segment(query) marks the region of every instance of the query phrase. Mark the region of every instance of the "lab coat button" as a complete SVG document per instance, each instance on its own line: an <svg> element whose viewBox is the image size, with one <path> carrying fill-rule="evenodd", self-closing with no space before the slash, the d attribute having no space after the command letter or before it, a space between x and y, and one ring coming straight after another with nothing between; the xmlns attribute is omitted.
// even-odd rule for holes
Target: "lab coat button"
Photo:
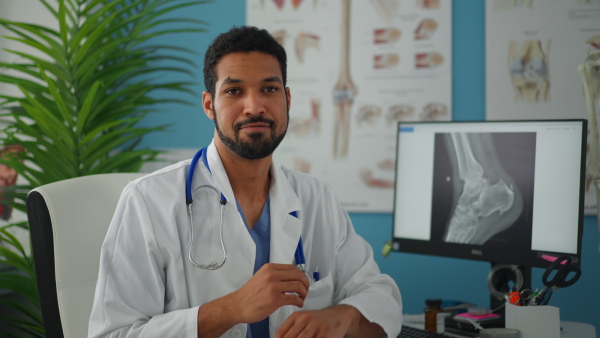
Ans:
<svg viewBox="0 0 600 338"><path fill-rule="evenodd" d="M240 337L242 336L241 331L240 329L234 329L232 332L232 337Z"/></svg>

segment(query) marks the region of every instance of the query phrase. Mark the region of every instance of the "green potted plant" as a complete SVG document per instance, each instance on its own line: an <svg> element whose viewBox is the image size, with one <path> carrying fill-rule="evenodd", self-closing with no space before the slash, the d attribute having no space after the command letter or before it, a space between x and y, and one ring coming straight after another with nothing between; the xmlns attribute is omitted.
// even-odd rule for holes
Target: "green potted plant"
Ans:
<svg viewBox="0 0 600 338"><path fill-rule="evenodd" d="M184 100L156 98L155 91L169 90L194 94L188 87L193 84L192 62L187 58L173 55L192 52L187 49L171 45L155 45L156 37L185 32L202 32L205 22L173 16L174 11L207 2L188 0L54 0L39 0L39 5L45 7L56 21L55 29L42 25L12 21L7 18L0 18L0 24L12 34L3 38L13 40L35 52L7 50L22 61L9 63L0 61L0 82L16 86L19 90L19 95L0 94L0 133L4 134L0 146L19 150L1 153L0 164L13 169L27 181L26 185L0 186L2 205L25 212L25 200L28 192L38 186L78 176L115 172L137 172L145 162L157 160L158 151L138 148L139 141L149 133L163 130L165 126L144 127L139 124L146 115L158 109L156 105L166 103L189 103ZM27 302L17 302L0 297L0 302L19 313L19 318L0 317L1 321L30 336L44 337L43 326L40 314L33 260L25 249L30 243L22 243L10 233L9 228L28 228L27 221L0 227L0 263L13 267L10 271L0 271L0 289L7 289L21 296ZM167 82L164 78L165 72L183 74L189 81Z"/></svg>

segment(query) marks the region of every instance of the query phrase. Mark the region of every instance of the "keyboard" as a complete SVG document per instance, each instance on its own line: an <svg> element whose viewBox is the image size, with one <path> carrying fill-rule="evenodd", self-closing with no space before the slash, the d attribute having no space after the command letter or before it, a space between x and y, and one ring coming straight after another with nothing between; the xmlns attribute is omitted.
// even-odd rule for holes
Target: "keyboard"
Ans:
<svg viewBox="0 0 600 338"><path fill-rule="evenodd" d="M408 326L402 325L402 329L400 334L399 334L398 338L443 338L445 337L450 338L450 336L438 333L436 333L423 330L425 329L420 329Z"/></svg>

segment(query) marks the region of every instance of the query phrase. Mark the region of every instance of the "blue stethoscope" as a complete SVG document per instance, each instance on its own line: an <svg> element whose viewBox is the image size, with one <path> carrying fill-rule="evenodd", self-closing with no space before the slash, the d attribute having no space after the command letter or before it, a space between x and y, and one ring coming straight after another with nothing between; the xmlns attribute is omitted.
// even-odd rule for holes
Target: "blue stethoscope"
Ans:
<svg viewBox="0 0 600 338"><path fill-rule="evenodd" d="M209 264L201 264L196 262L193 258L193 249L194 237L193 220L192 205L193 201L192 194L192 183L194 171L200 157L209 171L212 175L207 158L207 148L202 148L196 153L191 162L186 180L185 193L186 191L186 201L190 226L190 236L188 258L193 265L199 268L207 270L216 270L223 266L227 258L227 253L223 239L223 222L224 208L227 203L225 196L214 187L210 185L201 185L196 189L207 188L211 189L220 194L220 200L219 202L221 206L220 211L220 240L223 253L223 258L221 262L213 261ZM303 249L302 239L301 236L295 252L295 256L296 266L305 273L311 284L313 281L313 277L307 270ZM297 218L298 218L297 212L294 211L289 214Z"/></svg>

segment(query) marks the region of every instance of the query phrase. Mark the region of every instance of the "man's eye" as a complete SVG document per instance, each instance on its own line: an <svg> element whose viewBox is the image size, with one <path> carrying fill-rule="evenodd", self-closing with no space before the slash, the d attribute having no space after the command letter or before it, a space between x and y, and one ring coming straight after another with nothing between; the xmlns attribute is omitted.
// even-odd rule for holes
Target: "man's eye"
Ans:
<svg viewBox="0 0 600 338"><path fill-rule="evenodd" d="M276 87L267 87L264 89L266 92L273 93L275 92L279 89Z"/></svg>
<svg viewBox="0 0 600 338"><path fill-rule="evenodd" d="M235 88L233 88L226 90L227 95L228 94L235 95L240 93L241 91L239 89Z"/></svg>

